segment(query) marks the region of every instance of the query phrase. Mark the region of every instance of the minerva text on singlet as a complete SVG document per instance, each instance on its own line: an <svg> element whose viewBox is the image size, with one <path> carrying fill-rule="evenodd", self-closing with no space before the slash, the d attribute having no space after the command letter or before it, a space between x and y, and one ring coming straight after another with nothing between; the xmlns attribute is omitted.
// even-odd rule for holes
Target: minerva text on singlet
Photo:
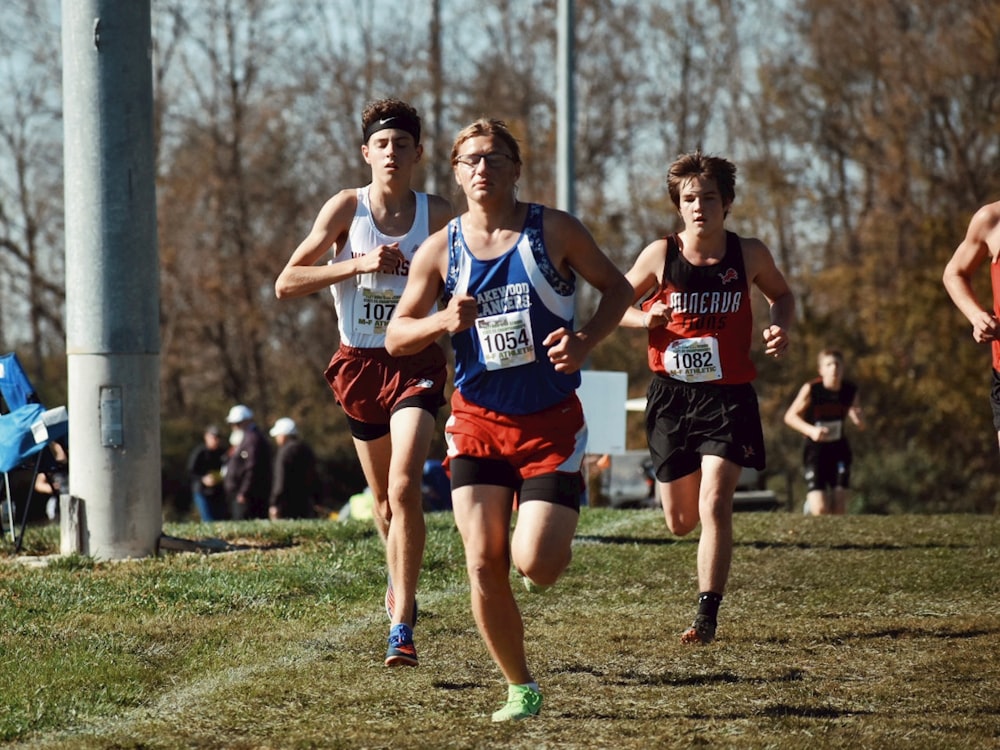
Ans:
<svg viewBox="0 0 1000 750"><path fill-rule="evenodd" d="M742 292L738 291L726 292L671 292L669 296L669 305L675 313L698 314L725 314L734 312L738 310L742 300Z"/></svg>

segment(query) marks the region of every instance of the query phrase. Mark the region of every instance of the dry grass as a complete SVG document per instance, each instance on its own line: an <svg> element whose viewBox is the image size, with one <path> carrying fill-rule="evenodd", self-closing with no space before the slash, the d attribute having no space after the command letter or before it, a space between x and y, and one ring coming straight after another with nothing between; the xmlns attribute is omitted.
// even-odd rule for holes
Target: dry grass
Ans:
<svg viewBox="0 0 1000 750"><path fill-rule="evenodd" d="M31 748L591 748L595 747L870 748L997 747L1000 739L1000 519L969 516L901 516L810 519L783 513L738 515L734 570L721 614L718 642L707 648L681 647L677 636L694 614L696 538L673 540L656 512L584 509L571 569L557 587L543 595L520 594L531 665L547 701L541 718L512 725L491 725L488 715L501 704L505 689L472 624L460 544L449 515L431 516L417 632L420 668L388 670L381 666L387 623L380 605L384 582L380 543L368 527L318 522L170 526L168 533L189 538L211 535L247 542L258 549L214 555L176 554L122 565L69 559L39 570L10 563L0 567L0 656L4 690L0 699L0 740ZM48 530L28 530L37 551L54 542Z"/></svg>

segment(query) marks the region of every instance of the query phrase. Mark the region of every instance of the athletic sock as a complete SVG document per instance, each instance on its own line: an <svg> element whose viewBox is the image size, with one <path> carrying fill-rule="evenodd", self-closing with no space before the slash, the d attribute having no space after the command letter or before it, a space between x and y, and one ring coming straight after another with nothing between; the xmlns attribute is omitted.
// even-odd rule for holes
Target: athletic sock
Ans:
<svg viewBox="0 0 1000 750"><path fill-rule="evenodd" d="M722 595L711 591L699 593L698 615L706 618L713 622L717 621L718 610L722 600Z"/></svg>

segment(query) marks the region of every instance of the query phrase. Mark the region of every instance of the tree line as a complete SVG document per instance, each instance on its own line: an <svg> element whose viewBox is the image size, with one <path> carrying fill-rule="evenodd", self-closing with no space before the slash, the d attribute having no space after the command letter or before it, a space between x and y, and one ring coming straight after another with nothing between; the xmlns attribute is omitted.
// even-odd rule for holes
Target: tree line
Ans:
<svg viewBox="0 0 1000 750"><path fill-rule="evenodd" d="M989 405L989 356L945 294L939 277L975 209L1000 194L1000 6L987 0L793 0L775 5L738 0L578 0L575 4L576 211L608 254L625 270L645 243L679 227L666 191L665 170L675 155L697 148L731 158L740 168L730 228L765 240L794 287L800 308L790 357L774 363L755 350L772 485L797 496L800 440L780 419L800 383L814 374L818 349L833 345L845 350L850 377L860 383L869 429L854 437L856 497L865 511L995 511L1000 474ZM425 157L416 187L443 194L462 207L447 161L453 135L480 114L507 120L521 141L525 161L519 196L555 204L557 0L419 0L406 8L383 0L152 0L160 303L164 476L183 485L183 461L206 423L220 421L232 403L248 403L264 422L291 415L324 458L331 493L342 498L361 482L346 427L321 374L338 340L331 297L277 302L272 281L330 193L369 179L360 154L359 114L366 101L386 95L410 100L424 116ZM59 3L55 0L9 0L0 41L0 349L18 349L48 402L65 398L64 258ZM642 395L648 382L642 333L622 330L594 351L593 368L628 371L631 395ZM630 447L644 447L641 426L631 418Z"/></svg>

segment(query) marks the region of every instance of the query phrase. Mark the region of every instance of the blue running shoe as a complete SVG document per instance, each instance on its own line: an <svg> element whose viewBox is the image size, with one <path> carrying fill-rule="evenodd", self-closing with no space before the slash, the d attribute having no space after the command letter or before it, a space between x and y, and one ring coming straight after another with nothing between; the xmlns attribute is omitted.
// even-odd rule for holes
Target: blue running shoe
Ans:
<svg viewBox="0 0 1000 750"><path fill-rule="evenodd" d="M404 624L397 624L392 627L388 640L388 647L385 660L385 665L390 667L395 666L418 666L418 660L413 640L412 628Z"/></svg>

